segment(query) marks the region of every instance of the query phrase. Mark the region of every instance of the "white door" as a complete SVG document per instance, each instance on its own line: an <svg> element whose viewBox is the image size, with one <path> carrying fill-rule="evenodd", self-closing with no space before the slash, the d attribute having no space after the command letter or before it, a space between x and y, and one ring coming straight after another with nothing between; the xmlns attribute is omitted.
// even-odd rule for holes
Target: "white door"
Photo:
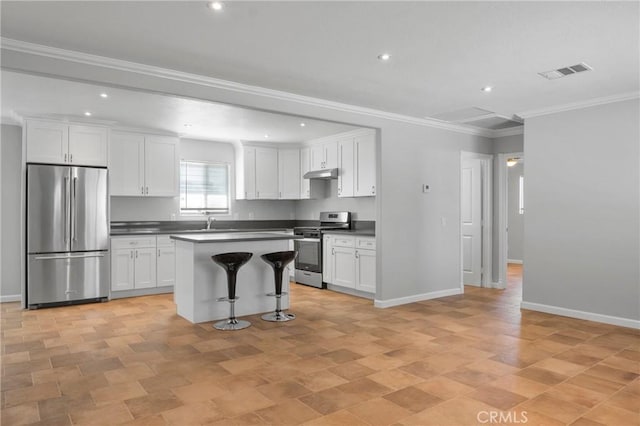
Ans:
<svg viewBox="0 0 640 426"><path fill-rule="evenodd" d="M256 198L256 148L246 147L244 150L244 180L245 190L244 199L248 200L252 200Z"/></svg>
<svg viewBox="0 0 640 426"><path fill-rule="evenodd" d="M174 286L176 274L175 267L175 256L176 258L175 246L173 244L165 246L158 246L157 251L157 287L166 286Z"/></svg>
<svg viewBox="0 0 640 426"><path fill-rule="evenodd" d="M134 250L135 254L135 272L134 270L135 278L135 282L134 286L136 289L145 288L156 287L156 250L154 246L153 248L139 248Z"/></svg>
<svg viewBox="0 0 640 426"><path fill-rule="evenodd" d="M178 186L179 167L178 156L178 148L177 139L172 137L152 136L145 136L145 195L152 196L165 196L174 197L179 195Z"/></svg>
<svg viewBox="0 0 640 426"><path fill-rule="evenodd" d="M112 132L109 144L109 164L110 194L117 196L140 196L144 195L144 135L132 133Z"/></svg>
<svg viewBox="0 0 640 426"><path fill-rule="evenodd" d="M344 287L355 288L355 248L333 247L333 269L332 274L333 284Z"/></svg>
<svg viewBox="0 0 640 426"><path fill-rule="evenodd" d="M338 144L338 197L354 197L354 147L353 138L348 138L339 141Z"/></svg>
<svg viewBox="0 0 640 426"><path fill-rule="evenodd" d="M338 148L337 141L328 142L323 144L324 158L324 169L334 168L338 167Z"/></svg>
<svg viewBox="0 0 640 426"><path fill-rule="evenodd" d="M355 287L358 290L366 292L375 293L376 289L376 251L372 250L364 250L358 249L355 253L356 260Z"/></svg>
<svg viewBox="0 0 640 426"><path fill-rule="evenodd" d="M481 286L482 276L482 160L478 159L465 159L462 161L461 178L461 219L463 284L468 285Z"/></svg>
<svg viewBox="0 0 640 426"><path fill-rule="evenodd" d="M354 141L355 159L356 170L355 173L355 183L354 196L374 196L376 192L375 190L376 176L375 143L375 134L370 135L356 137Z"/></svg>
<svg viewBox="0 0 640 426"><path fill-rule="evenodd" d="M28 120L26 126L27 162L34 162L59 164L68 163L68 124L63 124L44 121Z"/></svg>
<svg viewBox="0 0 640 426"><path fill-rule="evenodd" d="M103 127L72 125L69 128L69 163L76 165L95 166L99 166L106 167L108 160L108 129Z"/></svg>
<svg viewBox="0 0 640 426"><path fill-rule="evenodd" d="M278 153L277 149L271 148L256 148L256 168L256 199L279 199L278 188Z"/></svg>
<svg viewBox="0 0 640 426"><path fill-rule="evenodd" d="M310 164L311 170L319 170L324 169L325 160L324 155L325 154L324 149L324 145L318 143L311 146L310 149Z"/></svg>
<svg viewBox="0 0 640 426"><path fill-rule="evenodd" d="M112 250L111 265L111 290L114 291L129 290L134 288L134 250L128 249L119 249L117 250Z"/></svg>
<svg viewBox="0 0 640 426"><path fill-rule="evenodd" d="M279 174L278 179L279 195L279 199L300 199L300 149L280 149L278 152L278 168Z"/></svg>

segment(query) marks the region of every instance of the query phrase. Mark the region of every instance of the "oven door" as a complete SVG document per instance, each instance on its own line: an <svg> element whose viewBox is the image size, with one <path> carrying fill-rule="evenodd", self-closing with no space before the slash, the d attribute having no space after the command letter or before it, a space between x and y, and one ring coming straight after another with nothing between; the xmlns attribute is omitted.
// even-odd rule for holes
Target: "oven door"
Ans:
<svg viewBox="0 0 640 426"><path fill-rule="evenodd" d="M294 240L294 246L298 254L295 261L295 269L321 273L322 271L322 261L321 256L322 252L321 247L321 239L315 238L303 238L305 239Z"/></svg>

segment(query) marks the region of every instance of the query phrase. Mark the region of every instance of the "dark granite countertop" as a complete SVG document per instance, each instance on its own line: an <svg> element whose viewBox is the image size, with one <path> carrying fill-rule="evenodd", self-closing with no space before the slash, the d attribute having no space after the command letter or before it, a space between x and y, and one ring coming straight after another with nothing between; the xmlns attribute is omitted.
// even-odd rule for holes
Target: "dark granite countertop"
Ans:
<svg viewBox="0 0 640 426"><path fill-rule="evenodd" d="M349 230L331 230L323 231L324 234L345 234L357 236L360 236L375 237L375 230L373 229L353 229Z"/></svg>
<svg viewBox="0 0 640 426"><path fill-rule="evenodd" d="M281 240L302 239L303 237L284 233L266 232L223 232L219 233L203 233L187 235L183 234L172 234L170 238L193 243L219 243L232 242L253 241L276 240Z"/></svg>
<svg viewBox="0 0 640 426"><path fill-rule="evenodd" d="M283 232L292 228L275 228L253 229L224 228L205 230L207 229L195 229L169 230L165 229L125 228L123 229L111 230L110 236L127 236L150 235L170 235L177 234L175 235L188 234L209 234L237 232Z"/></svg>

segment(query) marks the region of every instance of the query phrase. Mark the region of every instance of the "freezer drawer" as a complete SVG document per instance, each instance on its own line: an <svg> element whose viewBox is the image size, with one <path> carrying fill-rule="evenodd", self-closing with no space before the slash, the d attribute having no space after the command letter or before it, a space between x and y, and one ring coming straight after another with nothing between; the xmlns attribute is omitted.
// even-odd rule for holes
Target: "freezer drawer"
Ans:
<svg viewBox="0 0 640 426"><path fill-rule="evenodd" d="M27 288L27 306L31 309L52 304L68 304L73 302L102 299L106 300L109 293L110 269L109 252L87 252L83 253L51 254L28 255Z"/></svg>

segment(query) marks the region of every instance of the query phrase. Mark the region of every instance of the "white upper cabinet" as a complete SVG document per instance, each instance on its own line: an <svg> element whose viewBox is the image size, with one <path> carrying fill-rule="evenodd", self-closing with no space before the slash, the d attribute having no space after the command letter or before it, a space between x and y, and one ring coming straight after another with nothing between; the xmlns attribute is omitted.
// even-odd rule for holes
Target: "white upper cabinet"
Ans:
<svg viewBox="0 0 640 426"><path fill-rule="evenodd" d="M256 173L256 199L279 199L278 182L278 150L274 148L256 148L255 175Z"/></svg>
<svg viewBox="0 0 640 426"><path fill-rule="evenodd" d="M354 138L355 177L354 184L354 196L374 196L376 193L376 167L375 144L375 133L371 132Z"/></svg>
<svg viewBox="0 0 640 426"><path fill-rule="evenodd" d="M313 143L310 147L310 164L311 170L318 170L332 168L336 168L338 164L338 146L336 140L332 140L328 141L324 141Z"/></svg>
<svg viewBox="0 0 640 426"><path fill-rule="evenodd" d="M300 171L300 149L278 149L278 175L279 199L300 199L301 192L300 189L301 184Z"/></svg>
<svg viewBox="0 0 640 426"><path fill-rule="evenodd" d="M160 136L114 131L111 136L109 161L110 173L110 194L116 196L159 196L174 197L179 195L179 170L178 139L174 137Z"/></svg>
<svg viewBox="0 0 640 426"><path fill-rule="evenodd" d="M339 140L337 145L338 157L338 197L354 197L354 170L355 166L354 161L354 141L352 137Z"/></svg>
<svg viewBox="0 0 640 426"><path fill-rule="evenodd" d="M301 184L300 199L310 199L310 180L303 177L310 169L311 164L310 161L310 148L307 147L300 149L300 180Z"/></svg>
<svg viewBox="0 0 640 426"><path fill-rule="evenodd" d="M146 136L145 141L145 195L152 196L167 196L171 197L179 195L179 170L178 141L176 137L154 136Z"/></svg>
<svg viewBox="0 0 640 426"><path fill-rule="evenodd" d="M249 200L256 199L256 148L250 147L246 147L243 149L244 153L244 164L243 162L244 170L244 184L245 188L244 199Z"/></svg>
<svg viewBox="0 0 640 426"><path fill-rule="evenodd" d="M26 126L27 162L36 162L40 163L97 166L107 166L107 159L109 131L106 127L97 126L77 125L45 120L34 120L28 119Z"/></svg>

